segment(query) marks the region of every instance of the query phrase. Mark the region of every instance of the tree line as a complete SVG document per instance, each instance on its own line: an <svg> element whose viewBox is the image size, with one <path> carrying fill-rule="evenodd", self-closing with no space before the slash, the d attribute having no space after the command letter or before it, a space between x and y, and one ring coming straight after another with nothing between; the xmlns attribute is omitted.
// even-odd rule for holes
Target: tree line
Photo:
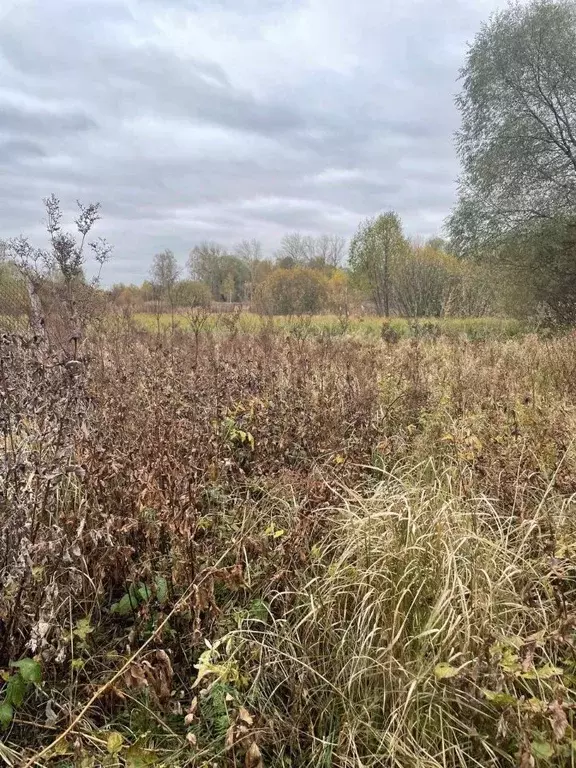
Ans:
<svg viewBox="0 0 576 768"><path fill-rule="evenodd" d="M244 240L230 251L217 243L205 242L193 247L183 268L171 250L165 250L154 256L149 278L139 286L114 285L110 293L114 302L123 307L138 307L156 311L174 311L189 307L208 306L213 302L248 305L254 310L264 314L291 315L324 312L347 314L361 308L381 315L400 314L408 316L481 315L491 311L489 280L484 267L463 261L451 252L447 242L439 238L420 243L410 240L404 235L399 217L392 211L362 222L350 244L338 235L307 236L296 232L285 235L273 258L265 257L259 240Z"/></svg>

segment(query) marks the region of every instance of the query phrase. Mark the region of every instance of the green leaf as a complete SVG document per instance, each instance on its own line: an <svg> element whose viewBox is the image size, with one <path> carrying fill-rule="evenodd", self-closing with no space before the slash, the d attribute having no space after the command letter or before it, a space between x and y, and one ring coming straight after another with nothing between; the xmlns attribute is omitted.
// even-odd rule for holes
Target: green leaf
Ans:
<svg viewBox="0 0 576 768"><path fill-rule="evenodd" d="M279 529L274 532L273 537L275 539L279 538L285 535L285 530L283 529Z"/></svg>
<svg viewBox="0 0 576 768"><path fill-rule="evenodd" d="M458 675L459 669L454 667L446 662L441 662L435 666L434 670L434 674L436 678L440 680L452 678Z"/></svg>
<svg viewBox="0 0 576 768"><path fill-rule="evenodd" d="M504 672L512 674L520 673L521 667L518 654L506 648L502 654L502 658L500 662L500 666Z"/></svg>
<svg viewBox="0 0 576 768"><path fill-rule="evenodd" d="M11 663L11 666L18 669L23 680L27 682L38 684L41 682L42 676L40 663L33 659L29 658L25 658Z"/></svg>
<svg viewBox="0 0 576 768"><path fill-rule="evenodd" d="M119 732L113 731L108 734L107 741L107 749L110 754L114 754L118 753L121 749L124 742L123 736Z"/></svg>
<svg viewBox="0 0 576 768"><path fill-rule="evenodd" d="M494 692L483 688L483 693L488 701L489 701L497 706L515 706L519 701L513 696L505 692Z"/></svg>
<svg viewBox="0 0 576 768"><path fill-rule="evenodd" d="M0 726L4 729L8 727L12 720L14 714L12 705L7 701L5 701L0 704Z"/></svg>
<svg viewBox="0 0 576 768"><path fill-rule="evenodd" d="M522 710L533 714L537 714L541 715L545 714L548 708L548 704L540 699L536 697L531 697L521 704Z"/></svg>
<svg viewBox="0 0 576 768"><path fill-rule="evenodd" d="M548 759L554 756L555 752L553 745L548 742L536 741L532 741L531 746L532 755L536 758L543 759Z"/></svg>
<svg viewBox="0 0 576 768"><path fill-rule="evenodd" d="M74 629L72 633L82 641L85 641L88 635L94 631L94 627L91 626L90 620L87 616L77 621Z"/></svg>
<svg viewBox="0 0 576 768"><path fill-rule="evenodd" d="M59 740L49 749L48 755L50 758L55 757L59 757L71 754L73 750L72 747L67 740L64 738Z"/></svg>
<svg viewBox="0 0 576 768"><path fill-rule="evenodd" d="M17 708L22 705L26 691L26 683L19 673L9 677L6 693L6 701Z"/></svg>
<svg viewBox="0 0 576 768"><path fill-rule="evenodd" d="M149 587L145 584L141 582L138 586L137 592L138 602L147 602L151 597L151 591Z"/></svg>
<svg viewBox="0 0 576 768"><path fill-rule="evenodd" d="M147 766L156 765L158 762L158 756L153 752L135 745L130 747L122 754L125 761L126 768L147 768Z"/></svg>
<svg viewBox="0 0 576 768"><path fill-rule="evenodd" d="M155 583L156 597L159 603L163 603L166 601L168 592L168 586L166 578L162 576L156 576L154 582Z"/></svg>
<svg viewBox="0 0 576 768"><path fill-rule="evenodd" d="M310 552L311 557L313 560L317 560L321 559L322 555L322 551L321 547L317 544L314 544L311 549Z"/></svg>
<svg viewBox="0 0 576 768"><path fill-rule="evenodd" d="M550 679L553 677L558 676L563 674L563 669L549 664L547 664L542 667L527 672L520 675L523 679L536 679L543 680Z"/></svg>
<svg viewBox="0 0 576 768"><path fill-rule="evenodd" d="M118 602L113 604L110 609L112 613L115 613L121 616L125 616L130 614L136 609L138 602L135 598L130 596L129 594L125 594Z"/></svg>

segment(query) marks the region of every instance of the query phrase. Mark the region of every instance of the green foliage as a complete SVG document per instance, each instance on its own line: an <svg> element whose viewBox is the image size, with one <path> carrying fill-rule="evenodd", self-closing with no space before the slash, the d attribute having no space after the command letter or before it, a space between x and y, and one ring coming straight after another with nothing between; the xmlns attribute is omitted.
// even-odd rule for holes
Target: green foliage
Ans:
<svg viewBox="0 0 576 768"><path fill-rule="evenodd" d="M516 3L496 13L478 34L470 50L462 73L463 89L459 98L462 126L458 141L463 167L461 183L461 201L452 220L452 234L458 249L485 246L503 233L522 231L526 223L573 212L576 201L576 142L574 134L576 87L576 50L573 44L576 33L576 4L571 0L532 0L525 4Z"/></svg>
<svg viewBox="0 0 576 768"><path fill-rule="evenodd" d="M214 300L219 301L242 301L245 297L245 287L251 278L251 267L241 258L229 254L220 246L214 243L202 243L192 249L188 262L188 266L192 279L204 283L209 289Z"/></svg>
<svg viewBox="0 0 576 768"><path fill-rule="evenodd" d="M350 244L349 262L355 279L370 292L378 315L390 316L392 303L392 274L396 264L405 254L409 246L403 234L400 217L394 212L390 212L362 222Z"/></svg>
<svg viewBox="0 0 576 768"><path fill-rule="evenodd" d="M31 685L39 685L42 680L42 670L39 662L34 659L28 658L24 658L12 663L11 661L10 666L17 670L14 674L5 676L5 683L4 698L0 706L0 725L4 728L8 727L12 721L14 713L14 709L20 708Z"/></svg>
<svg viewBox="0 0 576 768"><path fill-rule="evenodd" d="M154 598L162 605L166 600L168 592L168 586L166 578L159 575L155 575L152 587L141 581L131 585L126 593L116 602L111 605L110 612L121 616L127 616L136 612L140 606L147 603Z"/></svg>
<svg viewBox="0 0 576 768"><path fill-rule="evenodd" d="M545 320L565 324L576 321L576 288L574 218L576 203L576 46L576 4L571 0L532 0L525 4L516 3L495 14L477 35L462 73L463 89L458 101L463 119L458 144L463 167L459 201L449 223L453 243L461 254L473 255L497 267L505 306L516 315L542 316Z"/></svg>
<svg viewBox="0 0 576 768"><path fill-rule="evenodd" d="M505 239L497 255L506 285L506 306L510 312L519 316L538 316L548 322L564 325L573 324L576 320L576 218L572 217L558 218L532 224L523 235L511 235Z"/></svg>
<svg viewBox="0 0 576 768"><path fill-rule="evenodd" d="M11 662L11 666L19 670L19 675L25 683L32 683L39 684L41 681L41 667L38 661L30 658L25 658L15 662Z"/></svg>

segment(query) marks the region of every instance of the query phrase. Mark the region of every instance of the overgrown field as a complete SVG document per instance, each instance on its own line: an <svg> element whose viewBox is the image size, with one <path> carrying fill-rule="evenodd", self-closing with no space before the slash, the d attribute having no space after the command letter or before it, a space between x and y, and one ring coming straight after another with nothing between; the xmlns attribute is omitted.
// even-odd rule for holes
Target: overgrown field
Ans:
<svg viewBox="0 0 576 768"><path fill-rule="evenodd" d="M526 332L526 324L512 318L488 317L459 318L455 317L407 319L398 316L384 322L380 317L355 315L345 317L334 315L264 316L249 312L236 313L232 312L220 313L207 313L205 327L215 332L235 330L244 333L257 333L265 327L300 338L352 335L368 339L377 339L387 332L400 338L417 338L435 336L465 336L470 339L511 338ZM170 329L174 326L182 330L191 329L197 315L193 312L177 311L172 315L165 311L159 314L147 313L135 313L133 319L140 328L154 331Z"/></svg>
<svg viewBox="0 0 576 768"><path fill-rule="evenodd" d="M157 334L118 321L84 342L77 361L60 352L48 356L29 341L6 336L0 349L1 422L2 426L0 664L4 672L0 758L14 766L187 766L269 768L294 766L422 768L575 765L576 640L576 337L469 340L461 336L390 339L282 333L269 324L247 334L237 327Z"/></svg>

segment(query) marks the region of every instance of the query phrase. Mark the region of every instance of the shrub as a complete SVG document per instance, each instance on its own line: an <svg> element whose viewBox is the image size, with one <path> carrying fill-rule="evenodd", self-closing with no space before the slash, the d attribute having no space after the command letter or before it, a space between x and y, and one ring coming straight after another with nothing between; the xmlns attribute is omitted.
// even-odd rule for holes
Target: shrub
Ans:
<svg viewBox="0 0 576 768"><path fill-rule="evenodd" d="M175 287L175 304L180 307L192 308L199 307L206 307L210 306L211 300L211 293L208 286L198 281L188 280L182 280L177 283Z"/></svg>
<svg viewBox="0 0 576 768"><path fill-rule="evenodd" d="M324 305L326 294L326 278L316 270L298 267L291 269L276 269L269 274L261 284L257 286L254 304L257 310L266 314L287 315L313 314L319 312Z"/></svg>

